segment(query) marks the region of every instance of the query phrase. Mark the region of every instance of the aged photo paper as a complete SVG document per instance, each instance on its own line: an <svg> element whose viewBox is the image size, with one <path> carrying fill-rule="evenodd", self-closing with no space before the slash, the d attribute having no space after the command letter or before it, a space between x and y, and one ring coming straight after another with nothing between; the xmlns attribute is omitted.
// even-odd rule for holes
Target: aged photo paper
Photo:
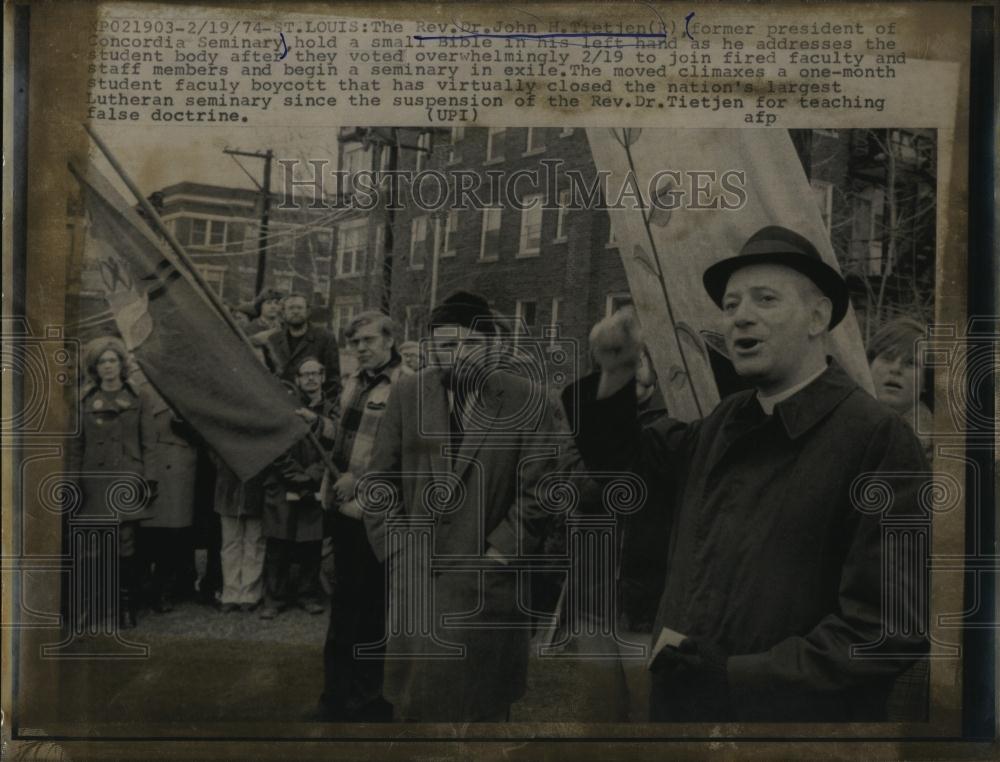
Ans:
<svg viewBox="0 0 1000 762"><path fill-rule="evenodd" d="M994 101L995 6L989 3L200 3L78 1L6 3L4 40L3 406L3 756L12 760L620 758L989 758L993 756L996 311L970 296L995 290L994 209L977 183L992 177Z"/></svg>

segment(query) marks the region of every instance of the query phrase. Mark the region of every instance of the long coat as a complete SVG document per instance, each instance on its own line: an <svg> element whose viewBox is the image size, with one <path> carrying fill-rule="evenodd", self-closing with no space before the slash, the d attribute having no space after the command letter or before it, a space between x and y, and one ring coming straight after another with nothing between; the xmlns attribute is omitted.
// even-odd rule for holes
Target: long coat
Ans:
<svg viewBox="0 0 1000 762"><path fill-rule="evenodd" d="M263 489L262 528L264 537L298 542L321 541L324 535L323 509L319 500L314 497L320 489L325 469L322 458L308 439L303 439L294 445L271 466L263 474ZM322 432L331 430L330 420L333 403L324 399L317 406L307 406L320 417L314 427L320 433L319 440L324 447L329 447L332 443L330 439L322 436ZM296 495L299 499L289 499L291 495Z"/></svg>
<svg viewBox="0 0 1000 762"><path fill-rule="evenodd" d="M126 382L118 392L109 393L96 386L88 386L81 395L81 434L69 443L67 469L82 490L82 503L73 513L73 517L104 518L108 520L146 520L153 516L149 503L138 499L146 493L145 486L137 482L146 478L145 459L153 446L154 430L149 400L139 389Z"/></svg>
<svg viewBox="0 0 1000 762"><path fill-rule="evenodd" d="M437 369L401 377L394 386L374 445L369 474L396 496L381 512L371 501L362 500L369 537L378 560L388 560L390 604L384 694L402 718L431 721L474 721L501 713L525 692L531 625L524 613L528 605L527 575L484 556L490 546L510 560L537 552L550 517L540 506L534 491L539 478L555 465L550 443L557 438L556 412L545 396L524 380L507 374L492 374L464 418L469 422L456 457L449 456L449 410L446 392ZM421 601L429 606L420 610L417 634L409 635L399 621L409 606ZM398 542L398 533L429 532L429 544ZM467 570L448 568L463 558Z"/></svg>
<svg viewBox="0 0 1000 762"><path fill-rule="evenodd" d="M342 383L340 373L339 349L336 338L326 330L311 324L292 351L287 328L277 329L266 335L267 352L271 360L275 365L274 372L283 380L294 383L298 362L307 357L315 357L325 368L324 394L327 399L334 400L338 397Z"/></svg>
<svg viewBox="0 0 1000 762"><path fill-rule="evenodd" d="M920 585L920 560L901 553L883 556L882 529L900 521L920 524L930 518L918 499L929 470L919 443L902 419L861 389L834 363L816 380L765 415L752 391L726 397L707 418L686 425L666 417L643 429L635 420L635 394L630 386L601 401L585 391L578 444L588 467L604 470L634 470L669 497L652 507L669 512L671 529L664 544L669 566L653 632L665 627L727 652L727 674L735 719L742 721L875 721L886 718L886 698L897 675L926 651L926 590ZM676 684L677 676L660 687L681 702L692 685ZM855 480L874 477L886 481L887 489L866 490ZM893 622L883 614L883 601L893 601ZM863 657L852 653L852 646L868 646Z"/></svg>
<svg viewBox="0 0 1000 762"><path fill-rule="evenodd" d="M168 404L151 386L147 385L142 388L150 401L150 411L153 424L152 446L145 460L147 477L157 482L157 494L153 508L155 514L144 526L151 528L183 528L192 526L194 510L198 454L193 431L177 418Z"/></svg>

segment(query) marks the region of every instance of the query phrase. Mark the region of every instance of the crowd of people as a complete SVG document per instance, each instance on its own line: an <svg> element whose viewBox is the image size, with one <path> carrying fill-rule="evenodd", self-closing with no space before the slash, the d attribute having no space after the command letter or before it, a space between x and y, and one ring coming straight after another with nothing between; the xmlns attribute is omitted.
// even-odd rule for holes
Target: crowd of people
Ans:
<svg viewBox="0 0 1000 762"><path fill-rule="evenodd" d="M308 301L301 295L264 291L249 309L234 310L261 361L283 381L323 451L304 439L249 482L240 482L132 366L121 340L108 335L87 345L82 434L73 446L71 472L109 475L83 480L81 512L109 516L104 482L125 471L140 474L151 492L141 511L119 517L120 627L133 627L141 607L165 613L179 597L198 595L224 613L251 612L268 621L295 605L316 616L330 610L318 719L340 722L411 721L505 721L526 687L532 620L519 561L537 555L551 537L553 522L535 487L547 473L639 473L649 489L642 511L624 521L618 611L633 629L651 633L652 720L882 720L898 675L927 651L916 579L883 576L879 518L856 511L849 498L853 480L867 473L927 473L929 415L917 343L924 327L909 319L890 321L871 340L868 353L877 400L868 395L828 356L828 334L845 316L849 302L842 276L822 262L813 244L790 230L769 226L704 274L705 289L721 310L728 361L749 389L725 398L704 420L683 424L669 417L635 314L627 308L596 324L589 339L594 371L568 385L560 399L544 395L531 421L510 422L537 395L532 380L503 370L502 322L481 296L461 291L440 302L429 316L427 342L397 344L394 322L382 312L363 312L346 325L343 338L358 367L342 375L337 337L310 322ZM425 632L387 621L420 599L434 602ZM897 483L893 509L905 515L917 511L917 478ZM389 502L373 509L358 486L374 475L385 482ZM431 544L400 542L399 528L424 526L434 524ZM428 514L428 494L450 484L449 504ZM439 570L428 556L479 560L473 565ZM570 407L580 412L575 438L565 424ZM206 550L206 569L196 573L195 547ZM870 649L868 659L850 656L859 645ZM332 558L332 574L323 574L323 557ZM907 621L886 623L886 610Z"/></svg>

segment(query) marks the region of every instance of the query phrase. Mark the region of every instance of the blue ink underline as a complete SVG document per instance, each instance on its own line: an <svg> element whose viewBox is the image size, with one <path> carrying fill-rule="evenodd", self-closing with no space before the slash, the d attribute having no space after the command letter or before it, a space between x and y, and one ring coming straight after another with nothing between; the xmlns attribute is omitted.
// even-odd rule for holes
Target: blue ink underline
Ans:
<svg viewBox="0 0 1000 762"><path fill-rule="evenodd" d="M546 39L569 38L603 37L616 38L655 38L666 39L668 35L664 33L603 33L582 32L578 33L556 33L534 34L502 33L473 33L461 35L439 35L435 36L423 35L412 35L413 39L430 41L437 40L456 40L478 38L516 39L529 40L534 39L539 40Z"/></svg>

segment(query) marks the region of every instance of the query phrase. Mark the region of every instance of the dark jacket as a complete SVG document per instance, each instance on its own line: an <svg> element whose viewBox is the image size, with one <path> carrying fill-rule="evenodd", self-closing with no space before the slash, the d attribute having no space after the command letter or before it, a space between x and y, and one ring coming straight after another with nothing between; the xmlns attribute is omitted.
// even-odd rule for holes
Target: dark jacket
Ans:
<svg viewBox="0 0 1000 762"><path fill-rule="evenodd" d="M863 391L835 363L812 384L776 406L773 416L766 416L752 391L729 396L706 418L686 425L666 417L643 429L636 420L634 389L630 386L599 402L585 388L578 445L589 469L636 471L667 496L659 508L670 511L668 570L653 633L665 626L728 653L727 673L736 720L829 721L885 719L885 700L895 677L926 650L920 601L925 599L914 567L901 562L882 571L899 556L882 558L883 519L930 520L917 499L929 471L919 442L897 415ZM864 512L856 507L859 478L871 473L890 483L883 502ZM898 603L897 621L885 623L881 608L886 597ZM860 657L851 648L875 643Z"/></svg>
<svg viewBox="0 0 1000 762"><path fill-rule="evenodd" d="M262 530L265 537L300 542L322 540L324 535L323 508L315 497L321 486L325 468L322 458L309 438L304 438L294 445L263 473L263 489ZM317 405L308 405L309 409L322 417L314 428L319 432L332 429L331 418L332 403L324 399ZM319 437L322 445L329 448L333 441ZM324 418L327 423L326 427L321 424Z"/></svg>
<svg viewBox="0 0 1000 762"><path fill-rule="evenodd" d="M339 348L335 337L327 331L319 327L310 325L292 352L287 328L276 330L267 336L268 356L275 365L274 371L281 379L294 383L298 362L307 357L314 357L324 365L325 373L324 394L327 400L337 400L342 384L340 375Z"/></svg>
<svg viewBox="0 0 1000 762"><path fill-rule="evenodd" d="M72 517L103 518L113 521L148 519L154 514L142 495L149 495L140 480L147 479L145 462L154 444L154 428L149 397L126 381L118 392L108 393L93 385L87 388L81 394L81 434L69 442L67 469L82 491L82 503Z"/></svg>
<svg viewBox="0 0 1000 762"><path fill-rule="evenodd" d="M140 388L150 402L150 411L153 427L151 448L145 457L146 476L157 483L157 495L152 509L155 515L144 525L148 528L181 528L190 527L193 521L198 457L198 437L192 428L178 418L165 400L148 383Z"/></svg>

